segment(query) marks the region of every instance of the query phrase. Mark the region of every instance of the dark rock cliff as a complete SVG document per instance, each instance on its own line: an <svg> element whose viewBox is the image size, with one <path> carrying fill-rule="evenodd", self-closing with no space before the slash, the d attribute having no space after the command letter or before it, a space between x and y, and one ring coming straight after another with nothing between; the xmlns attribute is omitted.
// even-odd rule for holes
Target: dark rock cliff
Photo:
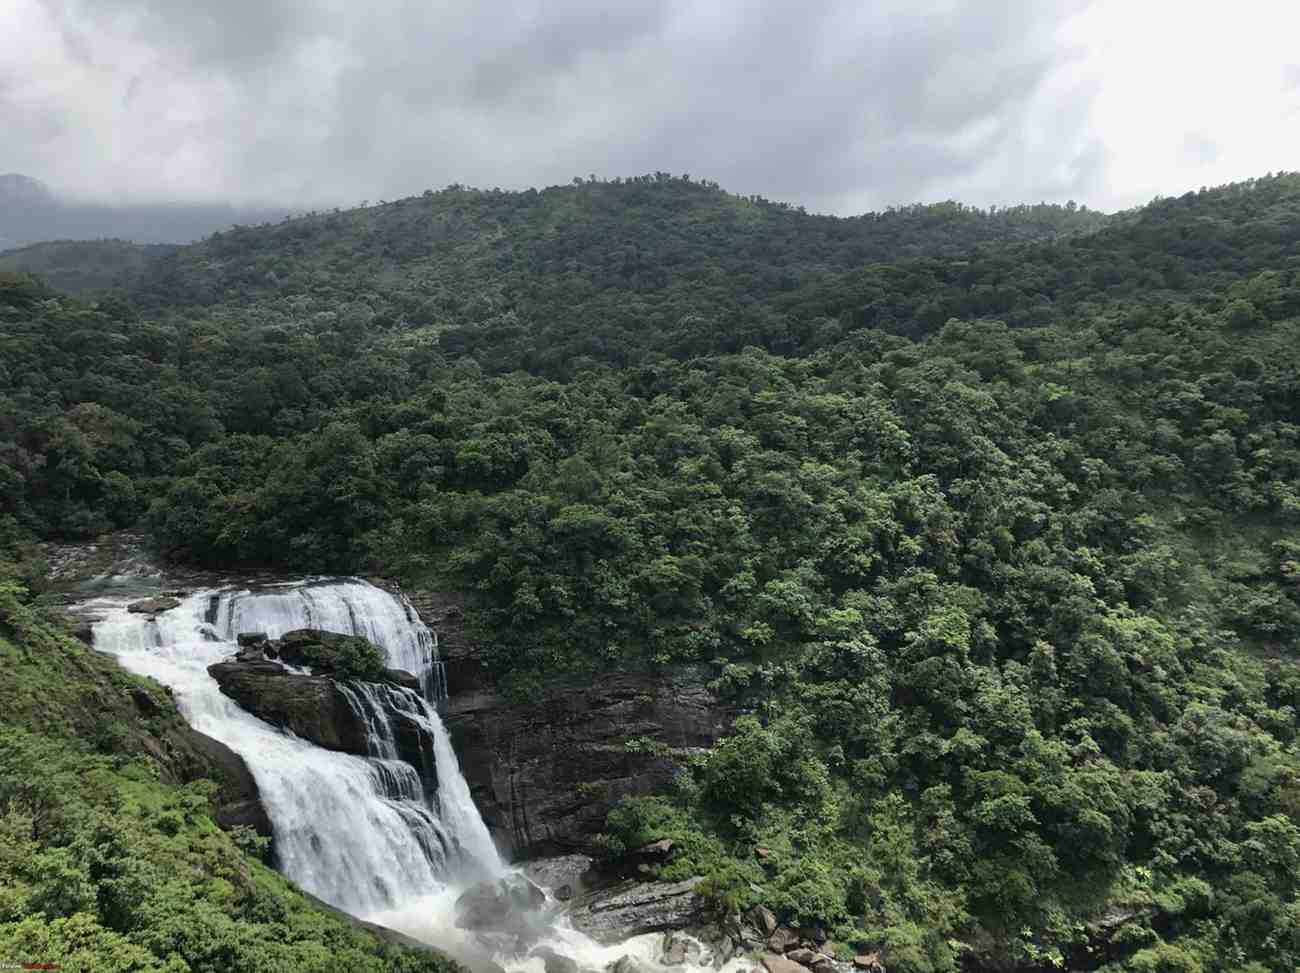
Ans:
<svg viewBox="0 0 1300 973"><path fill-rule="evenodd" d="M463 604L460 596L423 592L405 592L424 621L436 632L450 697L438 706L478 808L503 849L517 858L592 849L609 810L622 798L665 790L689 753L711 745L730 728L736 714L707 691L705 671L689 668L651 672L602 674L599 679L557 680L523 704L500 694L463 624ZM251 714L326 748L363 756L372 754L368 738L371 726L344 685L325 675L297 675L272 660L245 654L208 668L225 693ZM436 786L427 743L395 705L386 707L400 755L418 769L430 792Z"/></svg>
<svg viewBox="0 0 1300 973"><path fill-rule="evenodd" d="M440 709L477 805L489 826L516 857L589 849L604 823L605 815L623 797L661 791L671 780L689 751L710 745L729 728L731 716L704 687L703 675L690 669L668 673L613 673L581 682L556 682L532 701L519 704L487 689L454 693Z"/></svg>
<svg viewBox="0 0 1300 973"><path fill-rule="evenodd" d="M447 691L452 697L471 691L493 689L494 679L481 658L477 645L465 630L464 619L465 598L460 594L423 591L405 591L389 584L389 590L405 595L422 620L437 636L439 658L443 662Z"/></svg>
<svg viewBox="0 0 1300 973"><path fill-rule="evenodd" d="M464 599L461 595L423 591L404 592L424 622L437 633L440 656L444 663L449 697L439 708L480 812L502 847L517 858L591 849L609 810L623 797L663 791L692 749L708 747L730 728L736 714L706 690L707 674L694 668L638 673L604 673L597 679L554 681L535 698L521 704L499 694L475 642L464 626Z"/></svg>

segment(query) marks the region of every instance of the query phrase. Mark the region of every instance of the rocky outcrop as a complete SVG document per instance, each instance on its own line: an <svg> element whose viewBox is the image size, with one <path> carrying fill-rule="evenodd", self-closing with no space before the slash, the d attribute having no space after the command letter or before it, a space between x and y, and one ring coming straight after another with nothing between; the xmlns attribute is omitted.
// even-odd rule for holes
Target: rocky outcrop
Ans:
<svg viewBox="0 0 1300 973"><path fill-rule="evenodd" d="M317 629L305 628L286 632L277 639L270 639L263 633L246 632L236 635L240 650L237 660L269 659L299 667L307 667L315 674L327 674L335 678L371 681L387 681L400 685L413 682L418 690L418 681L413 675L402 670L386 668L384 664L386 654L382 648L362 637Z"/></svg>
<svg viewBox="0 0 1300 973"><path fill-rule="evenodd" d="M455 924L461 928L471 930L507 930L532 925L532 916L542 910L546 903L546 896L542 889L524 876L513 875L501 879L485 881L468 889L457 898L454 907L456 915Z"/></svg>
<svg viewBox="0 0 1300 973"><path fill-rule="evenodd" d="M666 672L602 673L598 678L555 680L534 698L522 703L499 694L479 646L466 630L467 607L463 595L401 588L389 580L373 578L368 580L406 598L424 622L436 633L448 697L439 707L478 807L499 845L517 858L591 851L609 810L624 797L663 791L691 752L710 746L732 726L736 712L707 691L707 673L689 666Z"/></svg>
<svg viewBox="0 0 1300 973"><path fill-rule="evenodd" d="M591 849L609 811L622 797L660 792L678 771L685 756L712 743L731 726L734 715L706 690L704 673L683 668L672 673L607 673L596 679L551 684L537 699L519 704L489 690L456 691L439 707L477 804L490 829L519 857Z"/></svg>
<svg viewBox="0 0 1300 973"><path fill-rule="evenodd" d="M138 600L128 605L128 611L132 613L155 615L178 607L181 603L178 598L169 596L161 596Z"/></svg>
<svg viewBox="0 0 1300 973"><path fill-rule="evenodd" d="M531 951L530 956L540 958L543 962L544 973L579 973L580 969L578 962L571 957L565 956L547 946L539 946Z"/></svg>
<svg viewBox="0 0 1300 973"><path fill-rule="evenodd" d="M223 693L236 701L244 710L273 725L281 727L324 748L362 756L397 757L414 767L427 797L432 797L438 787L435 748L421 698L412 690L385 684L338 681L328 676L300 674L259 656L252 647L244 649L233 659L207 667Z"/></svg>
<svg viewBox="0 0 1300 973"><path fill-rule="evenodd" d="M494 681L489 670L482 660L478 644L467 633L465 625L465 598L461 595L421 590L404 592L387 583L388 588L405 596L425 624L436 633L439 657L443 664L447 692L453 696L492 689ZM386 583L372 579L383 587Z"/></svg>
<svg viewBox="0 0 1300 973"><path fill-rule="evenodd" d="M243 758L222 742L190 728L189 733L194 747L209 764L218 783L218 790L214 799L214 818L219 827L226 829L238 826L246 826L270 841L265 857L268 862L274 861L273 829L268 815L261 802L259 788Z"/></svg>
<svg viewBox="0 0 1300 973"><path fill-rule="evenodd" d="M616 943L632 936L648 933L682 930L702 922L707 918L706 903L693 891L701 879L694 878L679 882L641 882L630 880L588 893L574 901L568 916L575 927L597 941L607 945Z"/></svg>
<svg viewBox="0 0 1300 973"><path fill-rule="evenodd" d="M762 956L761 962L764 969L769 973L806 973L806 969L799 963L784 956L769 954Z"/></svg>
<svg viewBox="0 0 1300 973"><path fill-rule="evenodd" d="M208 672L218 683L223 693L234 700L246 711L273 725L290 730L296 735L327 749L364 756L368 754L367 728L335 681L327 676L306 676L293 673L274 661L241 659L217 663L208 667Z"/></svg>
<svg viewBox="0 0 1300 973"><path fill-rule="evenodd" d="M528 878L551 894L557 901L566 903L599 884L603 884L601 878L594 869L595 860L589 855L572 854L530 860L524 864L522 870Z"/></svg>

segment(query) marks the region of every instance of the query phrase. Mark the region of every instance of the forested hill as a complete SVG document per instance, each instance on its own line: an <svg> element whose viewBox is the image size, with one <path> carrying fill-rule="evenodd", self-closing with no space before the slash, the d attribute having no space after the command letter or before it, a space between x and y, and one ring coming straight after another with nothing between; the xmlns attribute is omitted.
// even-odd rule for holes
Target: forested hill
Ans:
<svg viewBox="0 0 1300 973"><path fill-rule="evenodd" d="M151 261L175 250L175 245L159 244L137 244L118 239L85 240L66 240L37 243L16 249L0 252L0 272L18 272L40 277L52 288L62 293L80 296L96 296L116 289L131 288Z"/></svg>
<svg viewBox="0 0 1300 973"><path fill-rule="evenodd" d="M450 355L469 345L500 351L493 367L506 370L543 348L552 371L565 372L578 354L620 361L640 346L684 352L700 332L718 331L717 350L736 350L771 326L795 294L867 264L919 256L959 257L982 245L1050 238L1094 229L1108 218L1083 208L1042 205L983 211L953 203L909 207L848 219L810 215L785 205L727 194L712 184L661 176L518 193L452 188L409 200L223 233L160 262L133 296L142 306L164 308L192 306L255 308L265 323L299 324L315 313L337 314L345 327L436 331Z"/></svg>
<svg viewBox="0 0 1300 973"><path fill-rule="evenodd" d="M222 235L155 262L140 288L87 306L20 275L0 279L0 496L8 535L80 536L139 522L168 554L212 563L273 565L309 572L373 570L469 594L471 622L506 688L525 696L556 674L695 663L709 669L717 689L755 713L662 798L626 804L608 822L612 847L672 835L684 853L671 867L708 875L707 893L736 906L759 896L792 921L825 924L845 948L884 949L892 972L953 970L960 954L1007 968L1292 973L1300 960L1300 669L1300 175L1285 174L1161 201L1115 218L1043 206L988 214L950 205L837 221L726 194L709 185L655 178L516 194L464 190Z"/></svg>

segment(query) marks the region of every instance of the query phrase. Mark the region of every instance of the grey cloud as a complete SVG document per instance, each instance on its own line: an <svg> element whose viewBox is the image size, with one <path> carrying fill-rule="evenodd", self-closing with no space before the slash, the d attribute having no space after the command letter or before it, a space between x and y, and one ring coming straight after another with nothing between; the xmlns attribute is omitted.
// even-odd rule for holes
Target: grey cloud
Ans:
<svg viewBox="0 0 1300 973"><path fill-rule="evenodd" d="M150 166L167 166L174 186L242 202L330 203L396 197L451 182L516 187L564 182L577 174L628 175L660 169L714 179L727 188L841 212L963 192L972 203L1078 196L1098 189L1106 151L1088 132L1089 87L1077 85L1046 110L1034 101L1071 56L1059 28L1081 3L1014 0L969 5L943 0L708 2L559 0L489 4L419 0L38 0L65 32L70 58L91 49L103 76L119 86L112 117L91 117L88 131L42 130L0 87L0 125L20 124L30 165L92 150L97 138L125 140L127 161L105 176L147 195ZM134 52L119 77L112 66L119 50Z"/></svg>
<svg viewBox="0 0 1300 973"><path fill-rule="evenodd" d="M310 39L322 21L320 15L328 5L308 0L168 0L162 3L134 0L51 0L50 6L56 10L70 32L97 39L121 30L131 30L148 38L161 60L176 68L209 69L234 74L277 60L284 52Z"/></svg>

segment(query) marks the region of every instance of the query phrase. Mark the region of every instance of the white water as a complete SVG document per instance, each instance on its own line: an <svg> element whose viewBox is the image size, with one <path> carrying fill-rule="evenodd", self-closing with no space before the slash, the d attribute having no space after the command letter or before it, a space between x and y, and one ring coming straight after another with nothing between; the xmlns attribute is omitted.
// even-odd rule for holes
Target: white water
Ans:
<svg viewBox="0 0 1300 973"><path fill-rule="evenodd" d="M297 628L311 627L366 637L386 650L390 666L414 672L432 687L434 639L410 609L389 594L365 583L349 581L275 587L258 591L230 589L198 592L156 619L128 613L122 600L102 600L92 606L105 614L94 630L95 647L114 654L125 667L171 687L184 717L196 729L223 742L244 758L258 785L274 830L279 869L300 886L343 910L364 917L440 891L451 882L505 871L473 802L437 711L407 691L407 706L433 738L439 786L434 807L425 801L418 775L389 750L377 751L375 760L327 751L282 732L247 713L222 693L206 668L233 655L240 632L261 632L273 638Z"/></svg>
<svg viewBox="0 0 1300 973"><path fill-rule="evenodd" d="M456 898L471 883L508 873L473 802L448 735L434 707L412 691L356 682L340 688L370 729L367 759L324 750L255 718L222 693L206 668L235 654L239 633L259 632L273 638L303 627L363 636L386 650L389 665L418 675L426 698L441 699L443 686L435 639L408 603L362 581L311 581L252 589L226 588L200 591L155 619L127 612L128 598L100 598L83 606L101 617L94 627L95 647L115 655L124 667L170 686L185 718L197 730L226 744L246 760L274 829L278 868L298 885L343 910L443 948L472 966L488 955L498 966L521 973L545 973L542 958L495 953L454 923ZM658 969L658 935L641 936L610 947L601 946L559 918L549 923L539 943L576 960L583 970L599 970L626 954ZM400 758L392 716L413 722L431 742L421 761L425 781L437 777L436 793L430 794L417 770ZM745 965L737 958L722 969L730 973ZM677 966L673 973L695 973L703 968Z"/></svg>
<svg viewBox="0 0 1300 973"><path fill-rule="evenodd" d="M361 636L385 649L390 666L419 676L427 698L438 699L443 693L435 636L420 620L410 604L373 585L357 581L278 585L256 590L209 592L205 619L221 639L232 641L240 633L262 632L273 639L295 629L308 628Z"/></svg>
<svg viewBox="0 0 1300 973"><path fill-rule="evenodd" d="M741 973L754 967L753 961L739 955L720 967L714 967L710 961L709 947L702 945L701 962L664 966L661 960L662 934L653 933L632 937L610 946L602 945L574 928L561 914L552 920L532 948L547 948L577 961L582 971L603 971L612 963L625 956L633 957L645 970L661 973ZM475 957L483 957L483 948L474 935L453 925L454 903L460 889L450 889L368 917L373 921L439 947L473 967ZM494 952L488 956L493 963L514 973L546 973L542 957Z"/></svg>

